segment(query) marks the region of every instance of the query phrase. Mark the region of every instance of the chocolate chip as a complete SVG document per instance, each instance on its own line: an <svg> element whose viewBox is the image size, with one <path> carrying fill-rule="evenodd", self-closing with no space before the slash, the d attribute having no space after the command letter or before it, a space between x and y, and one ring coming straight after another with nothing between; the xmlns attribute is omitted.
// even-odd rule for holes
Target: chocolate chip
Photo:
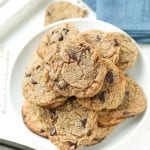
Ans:
<svg viewBox="0 0 150 150"><path fill-rule="evenodd" d="M81 60L82 54L80 53L77 54L75 51L70 50L69 57L74 60L79 64Z"/></svg>
<svg viewBox="0 0 150 150"><path fill-rule="evenodd" d="M72 96L68 98L69 101L73 101L77 99L76 98L75 96Z"/></svg>
<svg viewBox="0 0 150 150"><path fill-rule="evenodd" d="M126 96L129 96L129 92L127 90L125 93Z"/></svg>
<svg viewBox="0 0 150 150"><path fill-rule="evenodd" d="M70 51L69 56L71 59L76 60L77 59L77 55L76 52L72 51Z"/></svg>
<svg viewBox="0 0 150 150"><path fill-rule="evenodd" d="M59 80L61 81L55 81L57 86L60 90L63 90L67 87L67 83L63 80Z"/></svg>
<svg viewBox="0 0 150 150"><path fill-rule="evenodd" d="M99 100L103 103L105 102L105 94L106 92L105 91L101 91L98 95Z"/></svg>
<svg viewBox="0 0 150 150"><path fill-rule="evenodd" d="M58 41L62 41L64 38L62 34L61 33L57 33L57 37Z"/></svg>
<svg viewBox="0 0 150 150"><path fill-rule="evenodd" d="M58 115L57 115L55 110L49 110L49 111L51 118L53 121L58 118Z"/></svg>
<svg viewBox="0 0 150 150"><path fill-rule="evenodd" d="M38 82L33 79L31 81L32 84L38 84Z"/></svg>
<svg viewBox="0 0 150 150"><path fill-rule="evenodd" d="M64 31L65 35L69 32L69 29L65 28L63 28L63 33Z"/></svg>
<svg viewBox="0 0 150 150"><path fill-rule="evenodd" d="M40 129L41 134L42 133L46 131L44 129Z"/></svg>
<svg viewBox="0 0 150 150"><path fill-rule="evenodd" d="M124 111L123 114L124 116L128 116L130 113L131 112Z"/></svg>
<svg viewBox="0 0 150 150"><path fill-rule="evenodd" d="M108 71L105 78L108 83L113 83L113 75L111 71Z"/></svg>
<svg viewBox="0 0 150 150"><path fill-rule="evenodd" d="M49 43L45 42L45 45L48 46L48 44Z"/></svg>
<svg viewBox="0 0 150 150"><path fill-rule="evenodd" d="M102 39L101 38L100 35L97 35L96 38L98 41Z"/></svg>
<svg viewBox="0 0 150 150"><path fill-rule="evenodd" d="M39 69L40 68L39 64L37 67L36 65L36 69Z"/></svg>
<svg viewBox="0 0 150 150"><path fill-rule="evenodd" d="M77 144L75 143L73 143L69 141L68 144L69 142L69 149L72 150L73 150L77 148Z"/></svg>
<svg viewBox="0 0 150 150"><path fill-rule="evenodd" d="M25 73L26 78L27 77L30 77L31 75L31 73Z"/></svg>
<svg viewBox="0 0 150 150"><path fill-rule="evenodd" d="M117 47L118 45L119 47L119 42L115 39L113 40L114 44L113 45Z"/></svg>
<svg viewBox="0 0 150 150"><path fill-rule="evenodd" d="M83 127L85 128L87 121L87 119L86 118L82 118L81 121Z"/></svg>
<svg viewBox="0 0 150 150"><path fill-rule="evenodd" d="M87 133L87 136L91 136L92 133L90 129Z"/></svg>
<svg viewBox="0 0 150 150"><path fill-rule="evenodd" d="M56 130L55 127L52 127L50 130L50 135L53 136L56 134Z"/></svg>
<svg viewBox="0 0 150 150"><path fill-rule="evenodd" d="M46 15L51 16L51 13L49 12L46 13L48 14Z"/></svg>

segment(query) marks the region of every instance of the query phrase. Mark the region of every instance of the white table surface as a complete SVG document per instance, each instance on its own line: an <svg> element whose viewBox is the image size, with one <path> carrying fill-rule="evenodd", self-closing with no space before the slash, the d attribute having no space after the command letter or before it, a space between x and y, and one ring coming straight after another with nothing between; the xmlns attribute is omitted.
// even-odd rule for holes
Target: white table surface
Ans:
<svg viewBox="0 0 150 150"><path fill-rule="evenodd" d="M39 9L37 5L37 8L32 10L32 13L30 12L31 15L24 16L24 18L17 22L15 26L10 30L3 35L0 39L0 45L2 45L6 47L9 51L9 56L10 54L9 61L9 71L18 54L22 49L29 39L37 33L44 27L43 25L44 11L43 7L39 6ZM147 118L143 124L145 124L139 128L137 134L133 135L127 140L120 145L114 150L127 150L131 149L136 150L150 150L150 116L149 114L149 118ZM22 143L23 144L28 144L23 139L19 133L15 134L17 131L15 121L15 119L12 112L12 108L8 106L7 111L4 115L0 115L0 138L4 138ZM150 64L150 44L139 44L142 50L148 59L149 61L149 66ZM42 4L44 5L48 2L46 1ZM149 113L150 114L150 109L149 111L148 109Z"/></svg>

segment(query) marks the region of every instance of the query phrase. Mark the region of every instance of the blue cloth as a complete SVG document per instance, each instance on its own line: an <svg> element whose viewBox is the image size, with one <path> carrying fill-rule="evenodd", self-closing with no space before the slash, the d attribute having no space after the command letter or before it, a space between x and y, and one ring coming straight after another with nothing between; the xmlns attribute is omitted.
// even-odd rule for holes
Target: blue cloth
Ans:
<svg viewBox="0 0 150 150"><path fill-rule="evenodd" d="M96 0L95 4L96 6L94 10L95 10L97 17L97 19L105 21L115 25L119 27L129 34L130 35L136 40L139 42L146 43L150 43L150 0ZM88 1L88 2L89 7L92 3L93 5L93 0L85 0Z"/></svg>
<svg viewBox="0 0 150 150"><path fill-rule="evenodd" d="M96 0L84 0L85 3L87 3L87 5L95 11L96 11Z"/></svg>

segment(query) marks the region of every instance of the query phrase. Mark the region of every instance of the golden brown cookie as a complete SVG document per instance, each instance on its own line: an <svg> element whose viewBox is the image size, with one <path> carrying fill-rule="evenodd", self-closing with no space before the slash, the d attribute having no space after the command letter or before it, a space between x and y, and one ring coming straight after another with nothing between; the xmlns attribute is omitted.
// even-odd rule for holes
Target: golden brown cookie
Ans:
<svg viewBox="0 0 150 150"><path fill-rule="evenodd" d="M78 104L76 100L69 100L61 107L56 109L55 114L57 114L57 118L55 122L53 127L50 130L49 137L50 141L56 145L59 149L63 150L72 149L76 149L82 147L86 145L90 142L96 137L97 133L97 112L84 108L80 105Z"/></svg>
<svg viewBox="0 0 150 150"><path fill-rule="evenodd" d="M43 108L32 103L30 103L26 101L25 101L22 107L22 114L23 120L25 124L30 130L39 135L46 137L48 137L49 131L52 126L52 122L53 120L54 114L47 109L43 109Z"/></svg>
<svg viewBox="0 0 150 150"><path fill-rule="evenodd" d="M103 65L104 63L108 71L105 77L104 83L101 90L93 97L89 97L81 99L78 98L77 100L82 106L87 108L90 109L94 110L99 111L103 109L113 109L118 107L122 102L125 92L125 85L126 79L125 81L124 73L121 71L111 62L109 60L103 59Z"/></svg>
<svg viewBox="0 0 150 150"><path fill-rule="evenodd" d="M89 30L82 33L82 35L87 42L91 44L101 52L101 57L104 58L108 59L114 63L117 63L119 59L119 53L120 49L117 46L115 42L116 41L109 41L109 39L107 37L107 33L100 30L96 30L97 29L93 30Z"/></svg>
<svg viewBox="0 0 150 150"><path fill-rule="evenodd" d="M126 118L131 117L138 114L143 112L146 108L147 104L147 102L146 98L142 89L134 80L129 77L126 77L126 90L125 95L123 101L121 105L115 109L111 110L104 110L99 112L98 123L101 126L105 127L115 125Z"/></svg>
<svg viewBox="0 0 150 150"><path fill-rule="evenodd" d="M72 24L68 23L64 23L66 24L62 24L57 26L53 28L47 33L44 35L43 36L39 45L37 49L37 52L40 57L43 58L44 61L48 63L52 58L52 56L59 52L60 52L61 48L63 47L63 43L65 43L65 42L70 40L75 37L79 34L79 30Z"/></svg>
<svg viewBox="0 0 150 150"><path fill-rule="evenodd" d="M86 17L88 13L87 10L83 9L84 8L78 7L78 6L66 1L60 1L58 2L54 2L49 4L46 10L45 19L45 26L49 24L57 21L66 19L71 18L82 18Z"/></svg>
<svg viewBox="0 0 150 150"><path fill-rule="evenodd" d="M44 107L49 108L54 108L59 106L63 104L67 98L68 97L65 97L61 96L52 89L51 85L48 84L48 73L46 67L47 66L43 61L37 54L36 52L35 52L30 62L26 68L23 80L23 86L22 84L23 90L23 94L26 100L28 101Z"/></svg>

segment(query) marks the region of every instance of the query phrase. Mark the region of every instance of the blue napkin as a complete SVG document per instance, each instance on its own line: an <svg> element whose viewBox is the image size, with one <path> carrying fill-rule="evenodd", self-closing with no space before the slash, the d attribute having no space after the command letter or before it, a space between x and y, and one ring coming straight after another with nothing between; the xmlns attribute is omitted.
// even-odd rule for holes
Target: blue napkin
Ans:
<svg viewBox="0 0 150 150"><path fill-rule="evenodd" d="M139 42L146 43L150 43L150 0L106 0L96 0L95 4L96 6L97 7L93 8L95 10L97 17L97 19L105 21L115 25L119 27L129 34L130 35L136 40ZM89 6L93 5L93 0L85 0Z"/></svg>

